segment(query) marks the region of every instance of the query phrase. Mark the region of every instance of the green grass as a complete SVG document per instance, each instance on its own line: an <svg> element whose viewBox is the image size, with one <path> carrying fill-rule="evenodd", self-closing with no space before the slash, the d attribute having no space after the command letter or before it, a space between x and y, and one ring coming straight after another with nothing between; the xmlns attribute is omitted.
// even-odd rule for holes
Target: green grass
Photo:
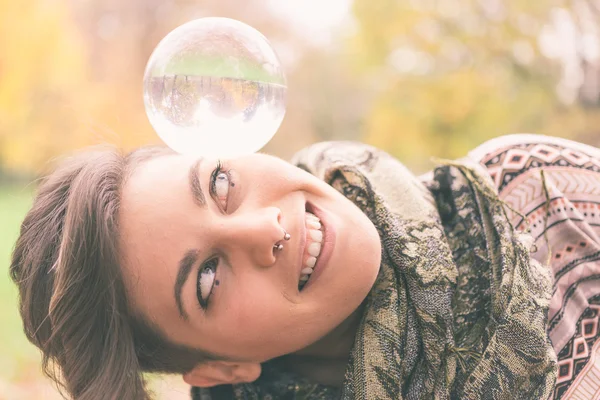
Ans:
<svg viewBox="0 0 600 400"><path fill-rule="evenodd" d="M10 279L8 270L11 253L20 228L20 224L31 203L32 191L28 189L13 187L0 187L0 301L2 305L0 309L0 341L1 345L0 349L0 377L10 381L21 378L24 374L29 373L33 364L39 365L40 356L36 349L28 342L23 333L22 326L17 307L17 289Z"/></svg>
<svg viewBox="0 0 600 400"><path fill-rule="evenodd" d="M272 71L268 71L265 67L250 60L241 58L233 60L227 57L221 56L209 56L197 54L189 54L184 57L170 59L166 64L158 63L151 71L151 77L160 77L172 75L180 75L228 78L233 78L282 85L286 85L285 78L281 75Z"/></svg>
<svg viewBox="0 0 600 400"><path fill-rule="evenodd" d="M18 311L17 289L9 276L9 267L10 257L23 219L31 204L33 192L32 188L0 186L0 336L0 400L22 400L38 398L43 398L49 400L61 398L51 383L41 372L40 354L38 349L28 342L23 332L22 324Z"/></svg>

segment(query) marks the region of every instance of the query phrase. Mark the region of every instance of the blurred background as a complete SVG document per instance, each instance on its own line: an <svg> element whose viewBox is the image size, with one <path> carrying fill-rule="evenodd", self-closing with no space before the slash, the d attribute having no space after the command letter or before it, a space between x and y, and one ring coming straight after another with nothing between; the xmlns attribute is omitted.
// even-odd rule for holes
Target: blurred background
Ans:
<svg viewBox="0 0 600 400"><path fill-rule="evenodd" d="M391 152L419 174L431 167L430 156L456 158L489 138L508 133L527 132L566 137L600 147L600 0L284 0L0 0L0 399L51 399L59 397L40 371L38 352L25 340L16 307L16 290L8 280L7 265L20 223L31 202L36 179L46 173L57 157L92 144L109 143L128 148L159 141L146 118L142 96L142 79L146 62L157 43L171 30L189 20L206 16L222 16L237 19L253 26L267 36L280 57L288 79L288 112L276 137L262 150L286 158L307 144L324 140L344 139L364 141ZM159 399L187 398L187 389L178 378L154 377L152 381Z"/></svg>

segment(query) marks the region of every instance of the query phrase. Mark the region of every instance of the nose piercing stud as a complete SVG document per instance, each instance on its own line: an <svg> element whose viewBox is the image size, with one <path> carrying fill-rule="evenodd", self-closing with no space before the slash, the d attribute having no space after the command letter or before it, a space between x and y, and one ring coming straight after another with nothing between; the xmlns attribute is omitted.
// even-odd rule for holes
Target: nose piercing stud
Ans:
<svg viewBox="0 0 600 400"><path fill-rule="evenodd" d="M283 244L278 243L273 246L275 250L281 251L283 248ZM283 239L287 241L290 240L291 236L291 235L284 230L284 234Z"/></svg>

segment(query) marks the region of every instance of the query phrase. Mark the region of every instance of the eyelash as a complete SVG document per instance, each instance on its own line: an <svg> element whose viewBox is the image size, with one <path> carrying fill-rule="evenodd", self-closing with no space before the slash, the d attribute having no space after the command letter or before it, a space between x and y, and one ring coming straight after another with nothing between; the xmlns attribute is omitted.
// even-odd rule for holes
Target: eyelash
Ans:
<svg viewBox="0 0 600 400"><path fill-rule="evenodd" d="M216 277L216 272L218 268L220 258L219 256L215 256L202 263L198 271L196 288L197 286L197 297L199 306L205 311L208 307L209 301L215 286L219 286L219 281ZM231 181L231 177L228 171L219 160L216 166L210 176L209 193L210 191L211 196L218 204L222 211L226 211L220 202L216 193L216 181L219 174L223 173L227 174L228 179L228 183L232 188L234 185ZM204 301L201 285L202 279L202 275L211 272L212 272L213 280L209 291L205 300Z"/></svg>

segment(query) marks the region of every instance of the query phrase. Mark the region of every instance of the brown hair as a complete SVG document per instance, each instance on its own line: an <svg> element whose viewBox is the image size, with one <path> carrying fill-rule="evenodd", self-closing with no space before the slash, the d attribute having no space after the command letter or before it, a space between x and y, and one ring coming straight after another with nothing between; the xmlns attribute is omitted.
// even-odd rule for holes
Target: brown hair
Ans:
<svg viewBox="0 0 600 400"><path fill-rule="evenodd" d="M146 147L125 155L112 148L96 148L68 159L54 172L42 181L32 207L24 219L11 261L10 272L12 278L19 288L20 310L27 338L43 352L43 371L57 383L62 392L68 392L74 399L149 399L141 371L184 373L192 369L198 362L211 357L205 353L169 343L158 329L129 308L119 265L119 209L121 189L135 167L146 160L173 153L165 147Z"/></svg>

